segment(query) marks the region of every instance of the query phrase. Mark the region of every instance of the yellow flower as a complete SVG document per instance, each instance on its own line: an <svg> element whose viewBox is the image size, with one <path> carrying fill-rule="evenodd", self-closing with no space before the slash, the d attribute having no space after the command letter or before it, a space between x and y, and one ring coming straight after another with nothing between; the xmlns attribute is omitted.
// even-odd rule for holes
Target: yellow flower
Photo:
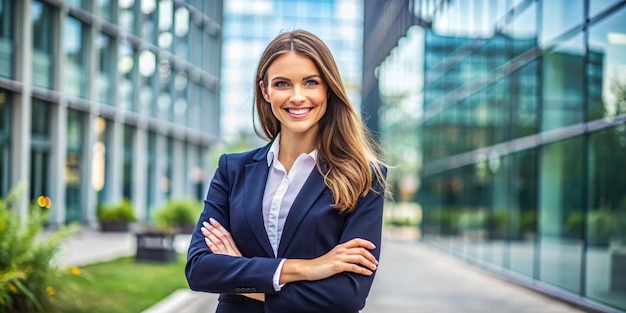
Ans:
<svg viewBox="0 0 626 313"><path fill-rule="evenodd" d="M43 196L39 196L37 200L38 205L41 207L45 207L46 203L45 197Z"/></svg>
<svg viewBox="0 0 626 313"><path fill-rule="evenodd" d="M80 269L76 266L72 266L71 269L71 273L76 276L80 275Z"/></svg>
<svg viewBox="0 0 626 313"><path fill-rule="evenodd" d="M17 294L18 292L17 288L16 287L13 283L9 283L8 286L8 287L13 293Z"/></svg>
<svg viewBox="0 0 626 313"><path fill-rule="evenodd" d="M55 294L55 290L54 287L50 286L49 285L46 289L46 291L49 295L53 296Z"/></svg>

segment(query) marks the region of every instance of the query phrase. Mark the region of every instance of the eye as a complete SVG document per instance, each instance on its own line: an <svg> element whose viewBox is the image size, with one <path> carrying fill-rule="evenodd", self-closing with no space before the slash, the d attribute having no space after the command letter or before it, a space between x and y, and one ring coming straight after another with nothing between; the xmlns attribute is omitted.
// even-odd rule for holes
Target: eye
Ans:
<svg viewBox="0 0 626 313"><path fill-rule="evenodd" d="M315 86L320 84L321 83L316 80L312 79L305 81L305 86Z"/></svg>
<svg viewBox="0 0 626 313"><path fill-rule="evenodd" d="M288 83L284 81L278 81L274 83L274 86L278 88L281 88L288 87Z"/></svg>

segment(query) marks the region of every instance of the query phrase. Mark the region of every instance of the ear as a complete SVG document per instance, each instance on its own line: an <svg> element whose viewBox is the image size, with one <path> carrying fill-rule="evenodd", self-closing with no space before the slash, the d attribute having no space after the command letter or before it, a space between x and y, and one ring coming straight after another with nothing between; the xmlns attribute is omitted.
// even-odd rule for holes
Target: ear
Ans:
<svg viewBox="0 0 626 313"><path fill-rule="evenodd" d="M270 103L270 98L267 92L267 90L264 84L263 80L260 80L259 82L259 86L261 90L263 97L264 98L266 102Z"/></svg>

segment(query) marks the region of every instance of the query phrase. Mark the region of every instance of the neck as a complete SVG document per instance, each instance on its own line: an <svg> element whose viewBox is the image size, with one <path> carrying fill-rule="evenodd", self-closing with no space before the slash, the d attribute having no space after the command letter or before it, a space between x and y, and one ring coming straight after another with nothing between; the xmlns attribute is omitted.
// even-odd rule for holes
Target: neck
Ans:
<svg viewBox="0 0 626 313"><path fill-rule="evenodd" d="M315 133L311 132L303 133L296 133L282 132L280 136L280 146L278 158L288 171L299 156L303 153L307 154L315 150Z"/></svg>

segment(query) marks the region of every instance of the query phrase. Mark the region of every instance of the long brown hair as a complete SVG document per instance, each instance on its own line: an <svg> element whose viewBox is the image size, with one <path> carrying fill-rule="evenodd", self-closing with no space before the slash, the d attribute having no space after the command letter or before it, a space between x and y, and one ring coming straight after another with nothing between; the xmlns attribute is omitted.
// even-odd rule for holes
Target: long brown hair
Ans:
<svg viewBox="0 0 626 313"><path fill-rule="evenodd" d="M383 169L384 165L377 154L375 144L360 117L349 101L333 56L327 46L316 36L304 30L296 30L282 33L270 42L261 56L255 78L255 102L261 129L255 124L255 132L262 138L273 140L281 130L279 120L274 116L268 103L263 97L259 82L263 81L268 86L266 74L268 68L278 56L291 52L309 57L316 65L328 87L327 110L319 122L319 131L316 138L317 160L317 169L324 177L325 184L332 192L335 202L333 206L343 213L349 213L353 211L359 198L366 195L371 191L384 193L387 189ZM374 188L375 183L378 187Z"/></svg>

